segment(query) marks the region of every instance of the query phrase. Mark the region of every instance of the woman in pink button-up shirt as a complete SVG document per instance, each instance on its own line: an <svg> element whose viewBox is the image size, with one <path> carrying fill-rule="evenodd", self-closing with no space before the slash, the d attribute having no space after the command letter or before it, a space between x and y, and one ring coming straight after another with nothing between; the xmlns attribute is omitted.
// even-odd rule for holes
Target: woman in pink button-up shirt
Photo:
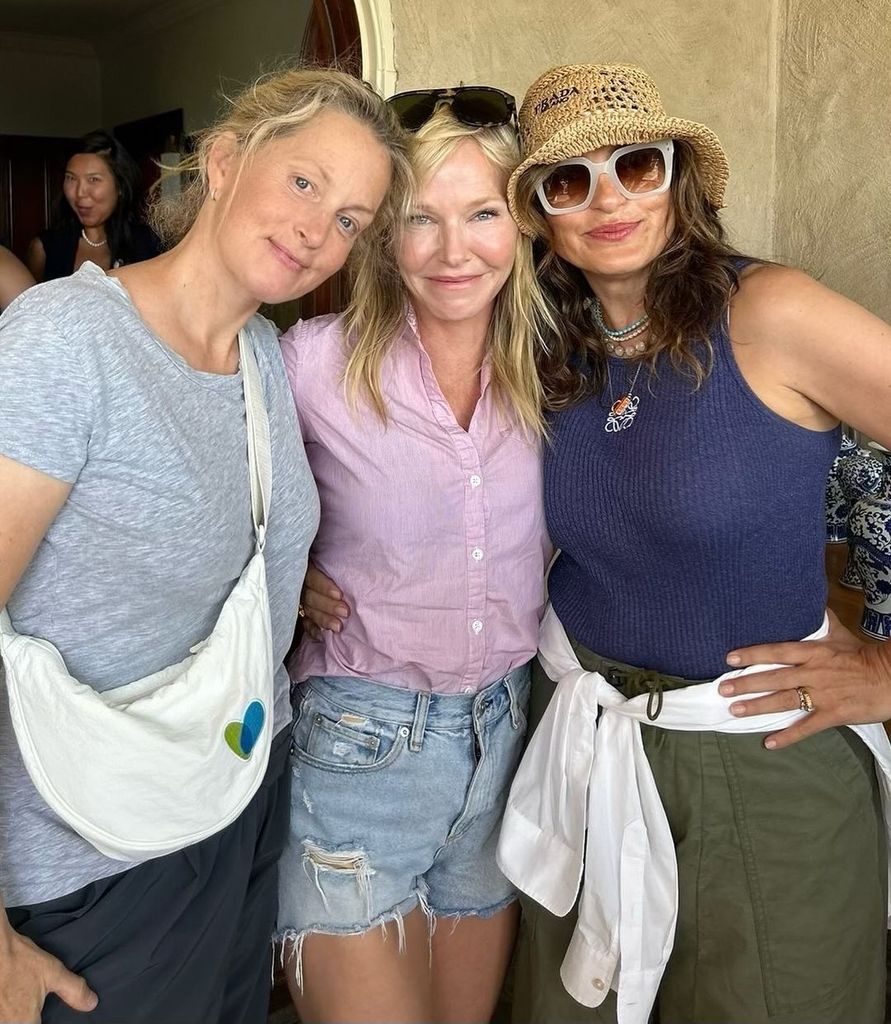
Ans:
<svg viewBox="0 0 891 1024"><path fill-rule="evenodd" d="M280 935L284 939L293 996L303 1019L317 1021L483 1021L492 1015L517 928L515 892L496 868L494 848L507 791L522 745L528 696L528 663L535 653L549 547L541 504L539 387L534 367L537 325L546 314L532 272L530 246L519 236L504 199L507 176L519 160L513 126L469 127L448 96L412 138L412 158L419 186L401 238L357 269L353 303L345 315L298 323L281 341L309 460L320 491L322 518L312 555L318 568L341 585L346 617L340 628L304 640L291 665L295 703L291 834L281 866Z"/></svg>

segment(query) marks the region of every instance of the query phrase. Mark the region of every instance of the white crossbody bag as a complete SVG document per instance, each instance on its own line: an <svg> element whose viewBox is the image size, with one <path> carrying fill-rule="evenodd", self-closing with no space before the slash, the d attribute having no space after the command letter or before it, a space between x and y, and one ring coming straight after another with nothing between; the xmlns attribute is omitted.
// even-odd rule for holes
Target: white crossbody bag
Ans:
<svg viewBox="0 0 891 1024"><path fill-rule="evenodd" d="M255 355L241 332L238 339L244 391L252 512L256 542L255 552L223 606L212 633L184 661L103 694L71 677L58 650L46 640L16 634L6 610L0 611L0 655L3 659L12 722L25 765L38 792L56 814L106 856L128 862L156 858L200 841L229 825L250 801L264 777L271 744L274 672L270 615L263 550L271 496L271 460L269 428Z"/></svg>

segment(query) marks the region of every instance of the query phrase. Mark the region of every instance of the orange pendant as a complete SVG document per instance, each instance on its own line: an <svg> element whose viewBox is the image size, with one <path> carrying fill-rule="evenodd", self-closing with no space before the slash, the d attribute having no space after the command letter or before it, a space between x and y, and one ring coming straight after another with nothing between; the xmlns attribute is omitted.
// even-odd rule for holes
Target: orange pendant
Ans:
<svg viewBox="0 0 891 1024"><path fill-rule="evenodd" d="M621 416L628 408L631 403L630 396L627 395L620 398L614 402L611 408L611 411L614 416Z"/></svg>

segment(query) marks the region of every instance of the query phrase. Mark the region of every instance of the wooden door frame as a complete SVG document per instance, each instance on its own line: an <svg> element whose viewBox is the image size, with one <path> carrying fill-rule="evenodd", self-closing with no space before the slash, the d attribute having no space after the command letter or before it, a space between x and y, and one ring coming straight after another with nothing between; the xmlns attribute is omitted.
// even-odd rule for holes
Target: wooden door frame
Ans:
<svg viewBox="0 0 891 1024"><path fill-rule="evenodd" d="M336 62L347 70L366 79L385 97L392 94L396 87L395 51L391 4L389 0L312 0L312 9L304 37L302 54L305 59L324 64Z"/></svg>
<svg viewBox="0 0 891 1024"><path fill-rule="evenodd" d="M370 81L383 95L391 95L396 80L392 54L393 37L389 0L313 0L301 47L301 59L309 65L335 66ZM348 289L345 271L341 271L298 300L264 308L263 312L283 328L292 324L299 318L307 319L314 316L344 310L348 300Z"/></svg>
<svg viewBox="0 0 891 1024"><path fill-rule="evenodd" d="M307 22L301 47L301 58L310 65L336 66L350 73L362 77L362 60L360 28L353 0L312 0L311 12Z"/></svg>

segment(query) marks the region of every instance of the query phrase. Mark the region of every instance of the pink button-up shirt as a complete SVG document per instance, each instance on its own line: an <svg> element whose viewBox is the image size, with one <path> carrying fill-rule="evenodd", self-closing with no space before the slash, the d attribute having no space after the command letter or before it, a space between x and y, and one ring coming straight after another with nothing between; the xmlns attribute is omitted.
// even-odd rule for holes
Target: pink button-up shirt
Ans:
<svg viewBox="0 0 891 1024"><path fill-rule="evenodd" d="M412 316L385 359L381 378L390 416L386 427L363 400L354 412L346 402L342 377L346 358L340 318L329 316L299 322L282 337L282 351L321 505L321 523L311 556L318 567L338 583L352 612L340 633L326 632L322 641L304 640L290 667L293 679L314 675L361 676L394 686L444 693L473 693L534 656L544 597L543 577L550 551L543 514L540 444L521 430L496 404L487 366L482 369L481 395L467 432L457 422L435 379L430 359L418 340Z"/></svg>

